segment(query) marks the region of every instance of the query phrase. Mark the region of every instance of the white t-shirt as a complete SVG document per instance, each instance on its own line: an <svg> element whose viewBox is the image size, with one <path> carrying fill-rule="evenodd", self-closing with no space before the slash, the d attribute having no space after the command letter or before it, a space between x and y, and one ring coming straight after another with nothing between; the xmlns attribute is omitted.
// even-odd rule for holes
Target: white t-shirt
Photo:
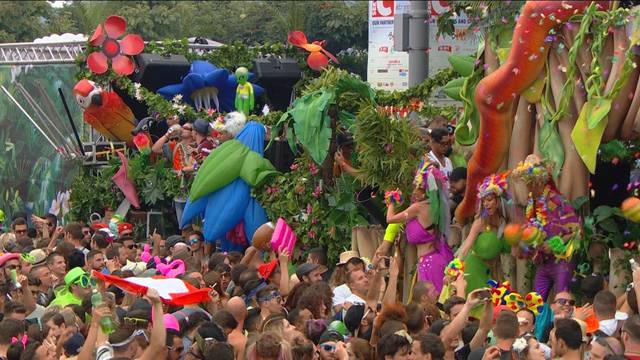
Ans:
<svg viewBox="0 0 640 360"><path fill-rule="evenodd" d="M349 303L354 304L354 305L359 304L363 305L366 304L366 301L358 296L354 294L351 294L345 301L345 303Z"/></svg>
<svg viewBox="0 0 640 360"><path fill-rule="evenodd" d="M453 169L453 166L451 160L447 157L445 157L445 163L443 164L440 162L433 152L434 151L430 151L428 155L429 160L430 160L436 163L440 166L440 169L446 173L447 177L449 177Z"/></svg>
<svg viewBox="0 0 640 360"><path fill-rule="evenodd" d="M334 289L333 292L333 307L343 305L348 298L352 295L352 293L350 289L346 284L342 284Z"/></svg>

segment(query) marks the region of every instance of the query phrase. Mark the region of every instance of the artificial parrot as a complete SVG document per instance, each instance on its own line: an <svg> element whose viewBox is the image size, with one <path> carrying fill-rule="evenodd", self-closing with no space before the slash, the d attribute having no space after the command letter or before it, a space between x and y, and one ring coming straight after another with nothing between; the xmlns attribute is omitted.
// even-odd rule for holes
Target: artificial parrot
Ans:
<svg viewBox="0 0 640 360"><path fill-rule="evenodd" d="M131 130L135 127L136 123L135 118L131 110L116 93L112 91L108 92L99 87L92 81L85 79L78 82L74 87L73 92L77 102L84 111L83 117L85 122L89 124L101 134L111 140L125 141L131 146L133 137Z"/></svg>

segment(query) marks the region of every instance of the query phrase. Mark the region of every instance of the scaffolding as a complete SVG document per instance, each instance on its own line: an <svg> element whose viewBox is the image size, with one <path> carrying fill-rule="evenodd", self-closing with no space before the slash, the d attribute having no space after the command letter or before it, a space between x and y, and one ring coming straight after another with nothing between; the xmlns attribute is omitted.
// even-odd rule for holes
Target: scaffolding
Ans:
<svg viewBox="0 0 640 360"><path fill-rule="evenodd" d="M0 65L27 65L50 64L74 64L77 58L83 55L86 47L86 42L62 42L60 43L12 43L0 44ZM200 54L210 52L217 49L222 45L188 44L189 52L194 52Z"/></svg>

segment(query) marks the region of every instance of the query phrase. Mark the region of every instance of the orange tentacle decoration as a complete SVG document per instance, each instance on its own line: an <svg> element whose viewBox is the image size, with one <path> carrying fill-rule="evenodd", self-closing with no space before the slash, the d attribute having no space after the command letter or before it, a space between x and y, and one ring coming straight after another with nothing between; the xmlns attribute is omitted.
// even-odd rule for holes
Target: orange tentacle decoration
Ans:
<svg viewBox="0 0 640 360"><path fill-rule="evenodd" d="M288 36L288 42L297 47L304 49L310 53L307 59L307 63L311 69L318 71L328 66L328 60L331 59L334 63L339 64L336 57L324 49L325 41L314 41L309 43L306 36L303 32L295 30L289 33Z"/></svg>
<svg viewBox="0 0 640 360"><path fill-rule="evenodd" d="M513 120L513 110L515 99L537 79L545 64L550 45L544 41L550 30L567 22L571 16L582 12L590 5L591 1L528 1L524 6L514 30L511 49L507 60L494 72L479 82L475 94L475 102L480 114L480 133L475 150L468 164L467 186L463 202L456 208L456 218L458 222L463 223L472 218L475 213L477 186L487 176L498 171L508 151L510 140L510 124ZM610 5L609 1L596 1L598 9L607 9Z"/></svg>

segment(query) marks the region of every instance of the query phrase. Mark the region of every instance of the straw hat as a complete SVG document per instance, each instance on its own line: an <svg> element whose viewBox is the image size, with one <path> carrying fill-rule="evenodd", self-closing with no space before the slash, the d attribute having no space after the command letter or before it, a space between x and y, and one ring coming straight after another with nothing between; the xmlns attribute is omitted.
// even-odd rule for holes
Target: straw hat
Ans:
<svg viewBox="0 0 640 360"><path fill-rule="evenodd" d="M343 265L347 263L350 259L354 258L358 258L360 257L358 251L350 250L349 251L345 251L341 253L339 257L339 261L336 265Z"/></svg>

